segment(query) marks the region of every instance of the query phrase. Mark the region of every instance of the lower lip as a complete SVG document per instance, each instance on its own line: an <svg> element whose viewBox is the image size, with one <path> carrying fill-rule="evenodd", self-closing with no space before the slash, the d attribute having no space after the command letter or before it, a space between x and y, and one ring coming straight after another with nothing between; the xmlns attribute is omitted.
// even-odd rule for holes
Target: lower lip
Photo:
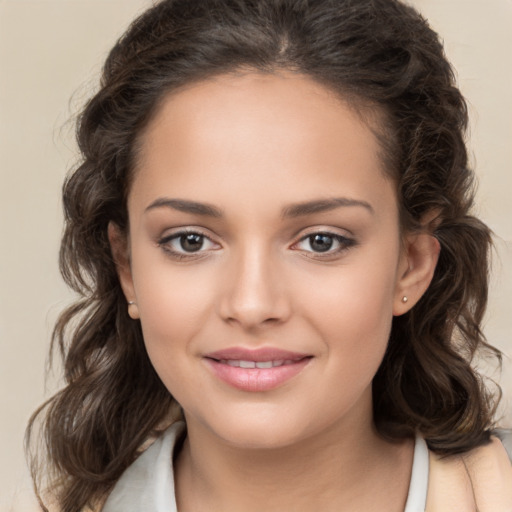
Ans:
<svg viewBox="0 0 512 512"><path fill-rule="evenodd" d="M244 391L259 392L272 390L280 386L301 372L310 362L311 358L307 357L290 364L268 368L251 368L249 369L231 366L212 359L206 358L205 360L214 373L216 377L233 387Z"/></svg>

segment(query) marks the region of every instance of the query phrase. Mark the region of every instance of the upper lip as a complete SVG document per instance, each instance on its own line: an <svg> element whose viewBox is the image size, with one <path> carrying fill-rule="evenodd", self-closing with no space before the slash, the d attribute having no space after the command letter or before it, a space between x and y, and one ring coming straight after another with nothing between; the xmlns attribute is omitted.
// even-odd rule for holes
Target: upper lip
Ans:
<svg viewBox="0 0 512 512"><path fill-rule="evenodd" d="M307 357L311 357L311 354L294 352L272 347L254 349L250 349L242 347L233 347L212 352L205 354L204 357L216 360L239 360L260 362L282 360L300 360Z"/></svg>

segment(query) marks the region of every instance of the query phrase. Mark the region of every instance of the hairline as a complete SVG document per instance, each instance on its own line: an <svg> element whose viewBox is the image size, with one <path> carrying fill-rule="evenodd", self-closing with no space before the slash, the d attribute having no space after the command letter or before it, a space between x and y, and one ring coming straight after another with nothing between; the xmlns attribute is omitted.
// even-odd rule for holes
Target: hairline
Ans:
<svg viewBox="0 0 512 512"><path fill-rule="evenodd" d="M329 93L333 99L341 103L356 115L375 137L378 146L377 157L381 164L380 170L385 178L391 180L395 188L397 201L400 212L400 222L402 226L402 204L398 191L398 172L396 159L392 156L393 147L399 145L395 138L395 131L391 126L391 117L389 109L385 106L352 91L347 87L320 79L313 74L291 66L275 66L271 68L261 68L251 65L240 65L229 69L223 69L191 78L178 85L162 89L156 100L151 107L143 123L136 131L130 151L130 156L125 181L125 206L136 175L142 167L142 156L145 139L148 129L166 101L171 97L201 84L207 83L219 77L226 76L244 76L252 73L277 76L282 72L290 72L298 76L309 79Z"/></svg>

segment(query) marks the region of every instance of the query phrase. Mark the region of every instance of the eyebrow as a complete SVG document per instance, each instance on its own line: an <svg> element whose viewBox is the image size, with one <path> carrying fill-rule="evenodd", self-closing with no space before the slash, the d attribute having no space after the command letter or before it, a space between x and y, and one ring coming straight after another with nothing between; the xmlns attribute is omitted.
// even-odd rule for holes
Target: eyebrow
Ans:
<svg viewBox="0 0 512 512"><path fill-rule="evenodd" d="M334 198L314 200L293 204L285 207L282 211L281 216L283 219L294 218L307 215L329 211L341 207L361 207L367 209L371 214L375 213L373 208L368 202L349 198L342 197L340 198ZM162 207L174 209L186 213L217 218L223 218L223 211L215 206L210 204L181 199L175 199L162 197L155 200L145 209L145 212Z"/></svg>
<svg viewBox="0 0 512 512"><path fill-rule="evenodd" d="M186 213L219 218L223 216L223 211L214 206L209 204L180 199L160 198L150 204L145 210L145 212L158 208L165 207L174 209Z"/></svg>
<svg viewBox="0 0 512 512"><path fill-rule="evenodd" d="M360 200L342 197L334 198L315 200L294 204L283 208L282 217L285 218L293 218L306 215L328 211L342 207L362 207L369 211L372 215L375 213L374 209L368 202Z"/></svg>

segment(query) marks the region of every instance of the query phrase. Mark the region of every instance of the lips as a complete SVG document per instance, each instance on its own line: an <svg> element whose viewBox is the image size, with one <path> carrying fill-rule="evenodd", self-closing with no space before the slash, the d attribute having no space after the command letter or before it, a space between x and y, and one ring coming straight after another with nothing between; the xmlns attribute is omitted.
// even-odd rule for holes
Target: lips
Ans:
<svg viewBox="0 0 512 512"><path fill-rule="evenodd" d="M297 353L274 348L264 348L251 350L243 348L230 348L206 354L204 360L212 371L214 376L231 386L239 390L255 392L269 391L280 386L299 373L309 364L312 358L311 354Z"/></svg>

